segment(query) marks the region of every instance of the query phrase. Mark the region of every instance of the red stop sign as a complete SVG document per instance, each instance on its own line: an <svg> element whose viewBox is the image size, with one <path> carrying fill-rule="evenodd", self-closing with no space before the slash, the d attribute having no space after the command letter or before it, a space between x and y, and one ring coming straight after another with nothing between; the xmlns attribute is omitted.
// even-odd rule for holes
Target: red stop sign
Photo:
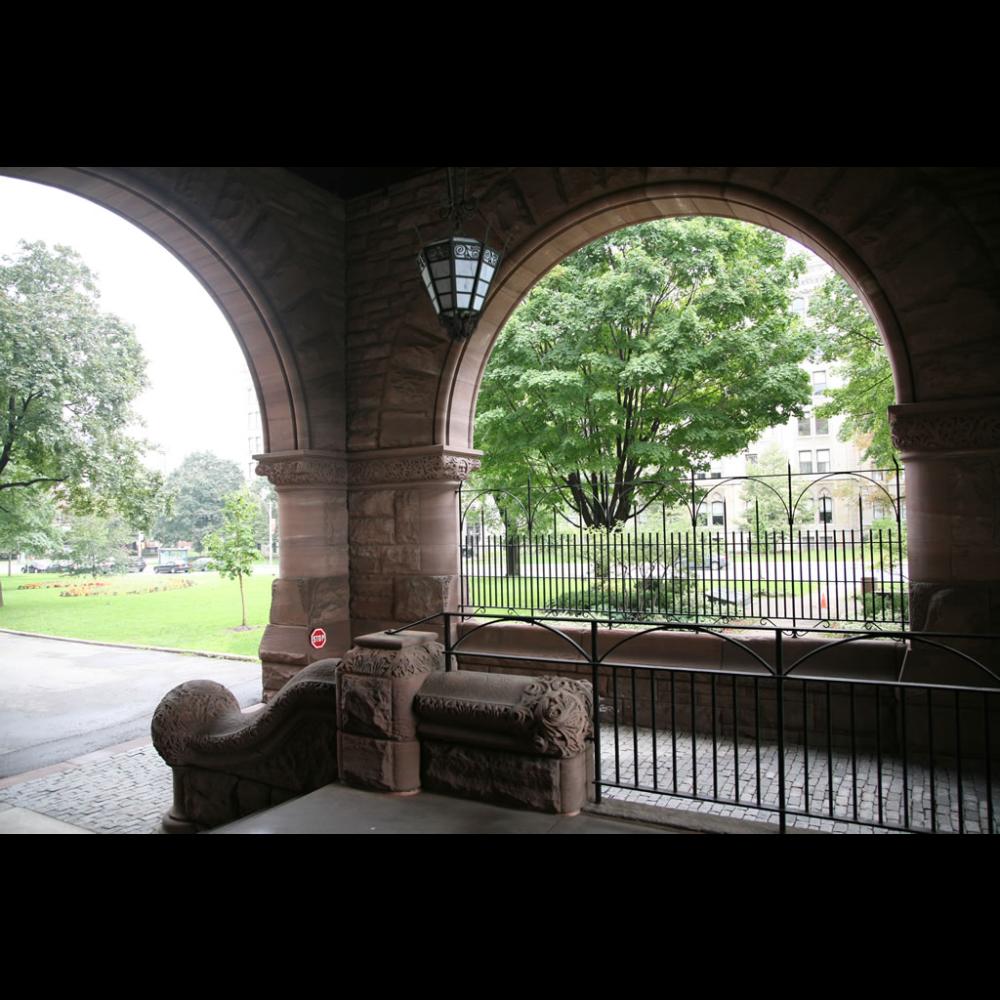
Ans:
<svg viewBox="0 0 1000 1000"><path fill-rule="evenodd" d="M310 634L310 642L313 648L317 649L321 649L325 646L327 639L327 635L324 629L320 627L316 627Z"/></svg>

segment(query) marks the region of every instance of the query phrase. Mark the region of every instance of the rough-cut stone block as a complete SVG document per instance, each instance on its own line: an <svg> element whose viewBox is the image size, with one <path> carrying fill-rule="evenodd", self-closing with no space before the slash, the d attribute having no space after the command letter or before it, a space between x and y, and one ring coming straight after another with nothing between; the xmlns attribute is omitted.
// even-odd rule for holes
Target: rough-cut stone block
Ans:
<svg viewBox="0 0 1000 1000"><path fill-rule="evenodd" d="M325 577L311 581L309 608L310 619L308 624L313 625L346 617L348 611L349 595L349 587L347 577Z"/></svg>
<svg viewBox="0 0 1000 1000"><path fill-rule="evenodd" d="M275 664L305 666L307 662L308 640L308 628L301 626L271 625L266 626L259 650L260 660Z"/></svg>
<svg viewBox="0 0 1000 1000"><path fill-rule="evenodd" d="M420 500L417 491L410 490L397 492L395 499L395 536L397 541L403 543L417 543L421 541L419 528Z"/></svg>
<svg viewBox="0 0 1000 1000"><path fill-rule="evenodd" d="M338 691L338 729L355 734L391 739L392 723L392 679L385 677L358 676L342 674Z"/></svg>
<svg viewBox="0 0 1000 1000"><path fill-rule="evenodd" d="M422 746L421 780L425 789L508 806L514 806L552 813L576 813L585 804L588 790L588 753L583 753L568 759L548 758L488 749L424 740Z"/></svg>
<svg viewBox="0 0 1000 1000"><path fill-rule="evenodd" d="M428 399L426 411L383 411L379 439L381 447L388 448L431 444L433 435L433 395Z"/></svg>
<svg viewBox="0 0 1000 1000"><path fill-rule="evenodd" d="M392 516L394 512L394 492L390 490L382 490L378 491L352 491L349 496L349 508L351 516L372 517Z"/></svg>
<svg viewBox="0 0 1000 1000"><path fill-rule="evenodd" d="M387 739L404 741L416 739L417 726L412 707L414 697L425 680L424 674L401 677L358 676L342 670L338 691L338 727L345 732Z"/></svg>
<svg viewBox="0 0 1000 1000"><path fill-rule="evenodd" d="M377 572L382 569L382 554L385 547L375 544L351 544L350 549L350 563L352 571Z"/></svg>
<svg viewBox="0 0 1000 1000"><path fill-rule="evenodd" d="M240 779L227 773L215 773L197 768L178 768L182 790L181 800L185 817L193 819L198 827L209 828L229 822L239 817L237 789Z"/></svg>
<svg viewBox="0 0 1000 1000"><path fill-rule="evenodd" d="M420 744L414 740L405 742L386 740L340 732L338 736L338 755L341 781L360 787L389 792L417 791L420 787Z"/></svg>
<svg viewBox="0 0 1000 1000"><path fill-rule="evenodd" d="M446 576L409 576L395 579L395 598L394 607L396 620L404 622L416 621L422 618L439 613L445 609L453 578Z"/></svg>
<svg viewBox="0 0 1000 1000"><path fill-rule="evenodd" d="M273 694L280 690L286 683L294 678L305 667L273 663L264 660L262 667L262 682L264 691Z"/></svg>
<svg viewBox="0 0 1000 1000"><path fill-rule="evenodd" d="M303 582L302 578L288 579L277 578L272 582L272 597L270 613L270 623L275 625L298 626L304 626L308 624L308 616L303 593Z"/></svg>
<svg viewBox="0 0 1000 1000"><path fill-rule="evenodd" d="M414 543L413 545L392 545L384 547L382 554L382 569L388 573L403 572L408 573L419 572L421 561L420 548Z"/></svg>
<svg viewBox="0 0 1000 1000"><path fill-rule="evenodd" d="M350 539L352 543L373 543L392 544L395 540L395 526L394 519L390 517L369 518L353 517L350 524Z"/></svg>

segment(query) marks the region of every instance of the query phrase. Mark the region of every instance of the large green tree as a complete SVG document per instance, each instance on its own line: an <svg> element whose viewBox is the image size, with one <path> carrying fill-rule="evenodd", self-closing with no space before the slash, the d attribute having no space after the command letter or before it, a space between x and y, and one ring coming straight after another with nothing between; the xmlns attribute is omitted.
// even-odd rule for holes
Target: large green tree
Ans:
<svg viewBox="0 0 1000 1000"><path fill-rule="evenodd" d="M702 217L654 222L620 230L581 249L558 265L535 287L508 322L485 372L476 417L476 446L485 450L484 478L514 488L530 473L538 487L562 487L567 501L587 526L613 528L656 495L655 490L629 485L648 478L679 484L713 458L741 451L765 429L801 413L810 399L808 378L800 366L811 350L811 335L790 311L790 294L805 261L787 255L785 239L770 231L730 220Z"/></svg>
<svg viewBox="0 0 1000 1000"><path fill-rule="evenodd" d="M113 562L117 571L127 563L126 547L130 541L134 541L134 536L120 518L106 518L94 515L79 515L70 519L64 541L64 549L68 557L78 569L97 574L102 563Z"/></svg>
<svg viewBox="0 0 1000 1000"><path fill-rule="evenodd" d="M133 329L119 318L102 310L94 277L78 255L69 248L22 242L17 256L0 258L0 535L5 549L44 551L54 542L53 515L56 507L82 514L118 515L134 528L147 528L162 505L162 479L141 464L145 444L131 435L134 401L145 385L145 360Z"/></svg>
<svg viewBox="0 0 1000 1000"><path fill-rule="evenodd" d="M871 316L856 294L839 275L832 275L823 285L810 304L810 315L815 321L819 339L818 346L824 359L835 363L834 370L844 384L838 387L829 387L824 391L828 401L815 411L820 417L845 416L840 433L841 440L858 440L866 443L864 458L874 461L881 468L891 468L898 455L891 441L887 411L895 401L894 383L890 364L880 335Z"/></svg>
<svg viewBox="0 0 1000 1000"><path fill-rule="evenodd" d="M200 550L206 535L221 528L226 496L243 488L244 479L240 468L235 462L221 458L209 452L198 452L187 456L179 467L167 477L167 490L172 499L172 513L159 519L154 530L159 541L172 545L179 541L190 541Z"/></svg>

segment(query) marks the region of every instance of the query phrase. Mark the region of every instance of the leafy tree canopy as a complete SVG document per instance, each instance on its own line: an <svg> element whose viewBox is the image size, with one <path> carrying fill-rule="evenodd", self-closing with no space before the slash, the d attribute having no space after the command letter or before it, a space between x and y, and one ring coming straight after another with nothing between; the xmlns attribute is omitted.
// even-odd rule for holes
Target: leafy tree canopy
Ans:
<svg viewBox="0 0 1000 1000"><path fill-rule="evenodd" d="M221 529L226 496L241 489L245 482L238 464L208 452L199 452L189 455L167 478L167 490L172 499L172 512L158 520L154 529L158 540L172 545L179 541L190 541L200 550L207 534Z"/></svg>
<svg viewBox="0 0 1000 1000"><path fill-rule="evenodd" d="M827 402L815 410L820 417L845 416L840 433L841 440L861 439L868 442L863 458L873 460L880 468L890 468L899 457L892 443L887 416L888 407L895 402L895 390L890 363L874 321L855 293L839 275L832 275L823 285L810 305L810 315L817 324L820 350L824 359L836 363L835 371L843 381L843 386L826 388Z"/></svg>
<svg viewBox="0 0 1000 1000"><path fill-rule="evenodd" d="M61 504L81 513L109 514L116 509L132 526L147 527L161 503L161 480L140 463L146 445L130 436L126 429L134 419L132 404L146 383L144 357L132 328L118 317L100 310L94 277L76 253L63 246L49 250L44 243L22 243L18 257L0 259L0 518L15 518L13 494L26 493L38 500L42 491L55 495Z"/></svg>
<svg viewBox="0 0 1000 1000"><path fill-rule="evenodd" d="M801 413L810 399L808 377L799 366L812 350L812 336L790 312L790 293L805 263L802 257L786 257L784 238L768 230L717 217L656 221L621 230L588 245L559 264L532 291L508 322L485 372L476 417L476 446L485 451L485 478L515 488L530 473L540 487L558 487L586 525L613 528L652 495L627 484L647 476L679 483L709 459L739 452L763 430Z"/></svg>
<svg viewBox="0 0 1000 1000"><path fill-rule="evenodd" d="M107 561L113 562L116 569L121 569L127 562L126 545L135 538L119 518L106 518L93 515L77 515L70 520L64 542L67 557L79 568L85 568L95 574L100 565Z"/></svg>

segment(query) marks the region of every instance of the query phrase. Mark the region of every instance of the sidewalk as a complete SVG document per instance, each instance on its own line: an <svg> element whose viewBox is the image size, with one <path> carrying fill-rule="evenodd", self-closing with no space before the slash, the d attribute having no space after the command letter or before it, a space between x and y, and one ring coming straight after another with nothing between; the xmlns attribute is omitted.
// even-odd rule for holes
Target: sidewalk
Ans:
<svg viewBox="0 0 1000 1000"><path fill-rule="evenodd" d="M158 833L162 816L172 803L172 783L170 770L149 742L148 736L34 771L0 780L0 833Z"/></svg>
<svg viewBox="0 0 1000 1000"><path fill-rule="evenodd" d="M25 834L160 833L160 820L172 803L171 771L149 743L142 739L24 775L0 780L0 834ZM632 821L586 814L576 817L563 817L502 807L426 793L414 796L389 796L366 792L339 785L329 785L312 793L218 829L214 833L343 833L358 834L411 833L651 834L689 832Z"/></svg>

